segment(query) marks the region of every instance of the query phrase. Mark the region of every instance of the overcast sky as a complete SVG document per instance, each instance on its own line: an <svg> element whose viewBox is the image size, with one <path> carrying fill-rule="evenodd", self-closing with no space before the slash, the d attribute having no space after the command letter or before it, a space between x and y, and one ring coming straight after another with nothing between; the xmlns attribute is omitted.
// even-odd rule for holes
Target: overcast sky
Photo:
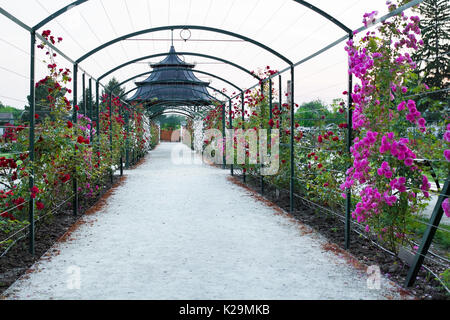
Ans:
<svg viewBox="0 0 450 320"><path fill-rule="evenodd" d="M171 25L197 25L213 27L241 34L267 45L295 63L346 34L338 27L314 12L291 0L90 0L85 3L71 9L39 30L50 29L54 35L65 38L58 47L74 60L103 43L122 35L148 28ZM29 90L29 34L5 17L0 16L0 102L22 108ZM295 99L298 103L318 99L328 102L337 97L341 97L341 92L346 89L347 75L347 59L343 43L295 69ZM197 30L191 30L190 40L181 40L180 30L175 30L174 35L174 44L177 51L202 53L226 59L251 70L268 67L279 70L288 66L285 62L268 52L250 43L217 33ZM80 66L95 78L119 64L139 57L168 51L170 47L170 30L141 35L112 45L82 62ZM362 26L362 14L376 10L382 15L388 12L384 0L310 0L312 4L332 15L352 29ZM74 0L0 0L0 6L28 25L32 26ZM256 83L252 77L240 70L214 60L192 56L184 56L185 61L197 63L196 69L220 75L242 88L246 88ZM163 59L157 58L129 65L111 75L121 81L138 74L151 70L147 63ZM36 76L39 80L46 75L43 52L38 51ZM227 88L230 94L235 91L225 83L207 76L197 74L200 79L208 81L218 89ZM59 56L56 62L63 68L72 66ZM284 90L289 73L284 73L283 78ZM126 85L127 90L135 87L132 81ZM109 76L102 83L109 81Z"/></svg>

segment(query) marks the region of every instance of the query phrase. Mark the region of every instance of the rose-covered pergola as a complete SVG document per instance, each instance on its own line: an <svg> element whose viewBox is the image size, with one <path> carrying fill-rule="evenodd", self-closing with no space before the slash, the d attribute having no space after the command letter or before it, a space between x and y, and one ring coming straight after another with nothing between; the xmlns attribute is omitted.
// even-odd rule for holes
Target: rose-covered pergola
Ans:
<svg viewBox="0 0 450 320"><path fill-rule="evenodd" d="M220 28L197 25L170 25L144 29L119 36L96 47L74 60L59 49L50 37L50 33L42 34L37 31L72 9L89 1L81 0L73 2L54 12L31 27L0 7L0 13L30 33L30 64L29 161L35 161L35 111L36 103L35 52L37 39L73 65L73 107L78 104L79 73L82 72L82 91L84 95L88 87L91 96L94 90L91 82L95 83L95 101L93 105L88 105L84 96L84 107L80 110L73 108L71 123L76 124L86 116L97 128L97 137L100 141L100 107L102 98L99 92L103 79L122 68L146 59L164 57L159 63L150 64L153 70L137 74L120 82L117 87L148 74L147 80L136 82L136 87L117 97L110 90L103 99L109 110L109 139L112 153L113 139L113 109L115 104L119 111L119 122L126 126L126 134L130 133L128 122L137 105L142 106L151 118L168 113L178 113L191 118L208 116L208 122L211 128L217 126L225 133L226 129L236 129L238 119L242 130L246 121L246 102L248 108L257 107L262 114L262 104L267 108L267 123L261 122L257 125L271 129L277 122L277 127L284 133L284 143L279 144L288 156L288 170L286 174L289 185L289 202L291 211L295 209L296 190L303 182L296 177L300 167L296 160L298 150L309 147L295 145L304 137L296 134L299 130L296 124L294 91L295 87L294 68L303 64L346 41L350 60L347 89L345 93L346 100L345 125L339 126L344 136L339 137L332 132L317 136L320 144L325 139L329 141L342 141L340 152L355 160L353 164L346 162L345 167L335 174L346 178L342 190L345 200L345 248L350 249L352 216L361 216L361 207L379 203L371 198L379 197L372 187L352 211L352 188L357 180L365 184L364 174L369 170L364 158L360 158L361 153L369 157L377 135L371 131L361 140L356 140L354 131L364 127L368 120L364 116L364 108L370 97L369 88L374 85L366 78L366 71L372 68L377 55L362 54L353 42L356 35L379 23L383 24L390 18L398 16L408 9L419 4L423 0L414 0L393 9L378 20L373 12L365 16L365 25L353 30L335 17L306 1L294 0L297 4L310 10L336 26L345 35L295 62L276 49L249 36ZM263 74L258 74L237 63L218 56L195 52L183 51L176 52L172 42L169 52L156 52L116 65L95 79L79 66L95 54L115 44L140 35L146 35L167 30L197 30L221 34L250 44L280 60L285 66L280 70L268 70ZM426 255L443 214L443 204L449 193L449 182L448 178L441 190L421 244L414 258L405 284L409 287L413 284ZM217 74L194 69L195 65L184 62L178 55L202 57L218 61L238 71L252 76L258 82L250 87L243 87ZM205 81L201 81L195 74L204 74L224 82L236 89L235 93L229 95ZM405 98L405 102L397 111L403 111L407 105L409 112L408 121L425 129L424 119L417 115L417 108ZM34 252L35 193L29 198L30 252ZM288 103L283 103L281 83L285 72L290 82ZM75 177L72 182L73 194L73 212L77 215L79 187ZM387 135L384 140L385 152L391 151L394 135ZM398 156L399 160L414 159L413 151L409 149ZM274 100L274 79L278 82L278 102ZM386 164L379 175L385 177L392 169ZM30 189L36 185L32 169L29 179ZM264 193L264 184L269 182L260 174L261 192ZM395 195L386 196L388 204L397 200ZM399 190L404 183L398 179L393 186ZM354 85L354 76L364 85L362 90L359 84ZM318 157L309 149L307 159ZM245 182L247 172L244 166L241 174ZM209 89L220 95L222 100L209 93ZM231 174L234 174L235 166L231 165ZM398 140L403 146L409 142ZM233 105L234 98L240 101ZM407 32L414 31L413 25ZM86 75L89 79L86 87ZM322 185L328 187L328 181ZM240 113L241 119L235 118Z"/></svg>

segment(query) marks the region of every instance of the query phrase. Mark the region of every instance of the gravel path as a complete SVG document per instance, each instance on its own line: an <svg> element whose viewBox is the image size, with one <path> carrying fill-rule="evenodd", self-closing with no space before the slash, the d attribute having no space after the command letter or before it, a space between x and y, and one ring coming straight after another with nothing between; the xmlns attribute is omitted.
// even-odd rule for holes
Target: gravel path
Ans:
<svg viewBox="0 0 450 320"><path fill-rule="evenodd" d="M12 299L380 299L401 297L391 283L382 277L381 289L368 289L366 273L353 267L343 257L324 249L326 242L319 234L304 232L305 227L258 200L248 191L227 179L229 172L202 164L174 164L170 158L173 148L186 148L180 144L161 143L137 169L125 171L126 179L107 200L107 204L94 214L83 217L84 222L72 234L69 240L55 245L49 257L44 257L6 291L6 297Z"/></svg>

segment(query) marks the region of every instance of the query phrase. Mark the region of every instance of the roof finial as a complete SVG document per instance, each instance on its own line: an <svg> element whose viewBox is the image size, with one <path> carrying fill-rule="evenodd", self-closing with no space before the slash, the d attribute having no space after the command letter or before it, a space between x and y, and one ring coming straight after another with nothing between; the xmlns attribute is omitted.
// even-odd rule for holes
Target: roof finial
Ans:
<svg viewBox="0 0 450 320"><path fill-rule="evenodd" d="M171 29L171 46L173 46L173 29Z"/></svg>

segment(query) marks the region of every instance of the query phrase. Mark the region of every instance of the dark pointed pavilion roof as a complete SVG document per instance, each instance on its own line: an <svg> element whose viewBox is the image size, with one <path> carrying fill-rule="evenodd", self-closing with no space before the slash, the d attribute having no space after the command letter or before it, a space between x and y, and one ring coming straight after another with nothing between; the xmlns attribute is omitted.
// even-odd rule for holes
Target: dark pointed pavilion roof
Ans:
<svg viewBox="0 0 450 320"><path fill-rule="evenodd" d="M163 60L158 63L149 65L153 68L153 71L147 79L143 81L135 83L138 87L134 95L127 100L138 102L147 102L149 105L157 103L167 103L167 105L181 104L190 105L210 105L212 100L206 87L210 84L200 80L195 76L191 70L195 65L184 62L177 55L173 46L171 46L169 53Z"/></svg>

